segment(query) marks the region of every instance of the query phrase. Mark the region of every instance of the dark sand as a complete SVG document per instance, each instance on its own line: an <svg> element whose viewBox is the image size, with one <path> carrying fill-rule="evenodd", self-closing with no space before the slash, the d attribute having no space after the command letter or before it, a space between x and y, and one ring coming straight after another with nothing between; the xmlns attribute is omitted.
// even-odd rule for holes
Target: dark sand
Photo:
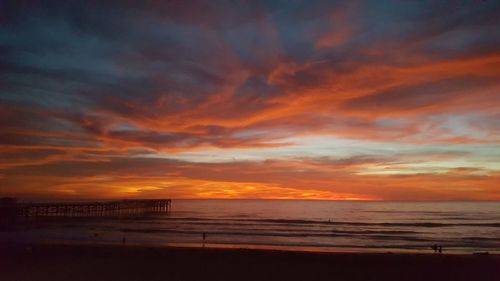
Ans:
<svg viewBox="0 0 500 281"><path fill-rule="evenodd" d="M63 280L67 281L86 280L212 280L361 280L398 280L402 281L419 280L500 280L500 255L395 254L349 253L326 253L233 249L189 248L171 248L71 245L37 245L33 246L0 244L0 280L5 281L37 280Z"/></svg>

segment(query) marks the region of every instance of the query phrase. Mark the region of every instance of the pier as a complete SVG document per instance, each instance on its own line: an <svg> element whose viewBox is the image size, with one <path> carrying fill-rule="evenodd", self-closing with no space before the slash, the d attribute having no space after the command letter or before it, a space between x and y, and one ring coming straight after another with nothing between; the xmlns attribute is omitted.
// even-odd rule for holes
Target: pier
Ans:
<svg viewBox="0 0 500 281"><path fill-rule="evenodd" d="M119 216L136 215L148 213L169 213L171 208L171 199L148 199L126 200L111 201L91 202L72 202L50 203L17 203L14 199L8 202L4 200L4 204L0 204L0 217L8 218L19 217L96 217Z"/></svg>

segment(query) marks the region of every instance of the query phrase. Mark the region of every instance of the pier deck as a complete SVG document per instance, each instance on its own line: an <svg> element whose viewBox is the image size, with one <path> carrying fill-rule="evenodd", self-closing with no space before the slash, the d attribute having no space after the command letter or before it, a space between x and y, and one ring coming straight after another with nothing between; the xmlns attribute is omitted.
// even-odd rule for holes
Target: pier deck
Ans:
<svg viewBox="0 0 500 281"><path fill-rule="evenodd" d="M141 214L144 213L166 213L170 212L171 206L171 199L139 199L137 200L124 200L112 201L90 202L80 202L44 203L18 203L6 206L0 206L0 213L9 216L34 217L98 217Z"/></svg>

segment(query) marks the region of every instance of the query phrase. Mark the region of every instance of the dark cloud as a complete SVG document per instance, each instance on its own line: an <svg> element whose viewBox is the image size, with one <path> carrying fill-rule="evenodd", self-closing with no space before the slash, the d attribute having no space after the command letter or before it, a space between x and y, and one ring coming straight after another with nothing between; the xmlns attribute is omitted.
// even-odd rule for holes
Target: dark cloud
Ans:
<svg viewBox="0 0 500 281"><path fill-rule="evenodd" d="M377 93L372 95L355 98L345 101L342 107L346 110L371 110L394 111L398 112L402 110L411 110L443 103L450 100L459 98L466 95L473 95L474 90L487 88L492 85L498 85L497 78L460 77L458 78L434 81L427 83L410 86L400 87L386 91Z"/></svg>

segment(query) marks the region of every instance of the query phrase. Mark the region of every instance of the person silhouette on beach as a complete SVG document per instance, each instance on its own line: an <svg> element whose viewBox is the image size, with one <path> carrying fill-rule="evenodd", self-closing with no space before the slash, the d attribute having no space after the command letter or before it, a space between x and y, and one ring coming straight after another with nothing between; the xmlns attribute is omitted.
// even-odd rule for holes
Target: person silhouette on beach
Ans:
<svg viewBox="0 0 500 281"><path fill-rule="evenodd" d="M442 246L439 246L438 251L441 255L442 252Z"/></svg>
<svg viewBox="0 0 500 281"><path fill-rule="evenodd" d="M206 233L207 232L204 232L202 233L203 247L205 247Z"/></svg>
<svg viewBox="0 0 500 281"><path fill-rule="evenodd" d="M126 239L124 236L122 239L122 244L125 245L126 243Z"/></svg>
<svg viewBox="0 0 500 281"><path fill-rule="evenodd" d="M434 252L435 253L437 253L438 249L438 247L435 243L431 248Z"/></svg>

